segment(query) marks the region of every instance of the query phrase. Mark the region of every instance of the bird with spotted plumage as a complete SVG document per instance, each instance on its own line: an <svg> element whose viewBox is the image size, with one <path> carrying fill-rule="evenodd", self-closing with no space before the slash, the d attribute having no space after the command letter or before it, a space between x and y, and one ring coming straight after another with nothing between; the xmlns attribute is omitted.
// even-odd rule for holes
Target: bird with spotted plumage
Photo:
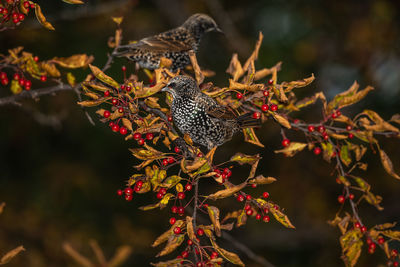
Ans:
<svg viewBox="0 0 400 267"><path fill-rule="evenodd" d="M261 120L252 118L252 112L237 116L233 111L226 107L219 104L212 98L203 93L194 79L189 76L180 75L171 79L168 83L162 90L171 94L173 99L172 101L171 112L174 124L183 134L188 134L193 142L207 147L209 150L230 140L235 132L239 131L244 128L261 126Z"/></svg>
<svg viewBox="0 0 400 267"><path fill-rule="evenodd" d="M152 70L160 67L161 58L166 58L172 61L170 68L173 71L183 68L190 64L189 51L197 52L201 39L205 33L212 31L222 32L219 28L214 20L209 16L205 14L194 14L185 21L182 25L178 27L159 34L142 39L135 43L119 46L117 50L113 55L119 57L125 57L139 64L140 67Z"/></svg>

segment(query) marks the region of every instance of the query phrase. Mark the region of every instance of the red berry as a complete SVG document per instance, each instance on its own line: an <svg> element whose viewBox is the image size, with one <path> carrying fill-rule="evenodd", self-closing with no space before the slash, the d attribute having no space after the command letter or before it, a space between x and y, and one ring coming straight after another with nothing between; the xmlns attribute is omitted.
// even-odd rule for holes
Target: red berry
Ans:
<svg viewBox="0 0 400 267"><path fill-rule="evenodd" d="M110 95L110 90L109 92L108 90L104 92L104 97L109 97Z"/></svg>
<svg viewBox="0 0 400 267"><path fill-rule="evenodd" d="M167 166L168 164L168 160L167 159L163 159L162 161L162 165Z"/></svg>
<svg viewBox="0 0 400 267"><path fill-rule="evenodd" d="M360 228L362 233L365 233L367 230L368 229L364 226L363 226Z"/></svg>
<svg viewBox="0 0 400 267"><path fill-rule="evenodd" d="M329 138L328 134L324 133L323 134L323 138L324 140L328 140Z"/></svg>
<svg viewBox="0 0 400 267"><path fill-rule="evenodd" d="M263 221L265 222L269 222L270 221L270 217L268 215L264 215L266 216L263 216Z"/></svg>
<svg viewBox="0 0 400 267"><path fill-rule="evenodd" d="M181 192L180 191L177 195L178 199L182 200L185 199L185 193Z"/></svg>
<svg viewBox="0 0 400 267"><path fill-rule="evenodd" d="M246 200L251 200L252 199L251 195L246 195Z"/></svg>
<svg viewBox="0 0 400 267"><path fill-rule="evenodd" d="M282 146L286 147L290 145L290 140L286 138L282 140Z"/></svg>
<svg viewBox="0 0 400 267"><path fill-rule="evenodd" d="M184 214L184 209L181 205L179 208L178 206L178 213L180 214Z"/></svg>
<svg viewBox="0 0 400 267"><path fill-rule="evenodd" d="M167 188L160 188L159 193L163 194L164 195L165 195L167 190L165 189Z"/></svg>
<svg viewBox="0 0 400 267"><path fill-rule="evenodd" d="M118 111L119 113L123 113L124 111L125 110L121 107L117 109L119 110Z"/></svg>
<svg viewBox="0 0 400 267"><path fill-rule="evenodd" d="M353 225L357 228L360 228L361 226L362 225L358 222L357 222Z"/></svg>
<svg viewBox="0 0 400 267"><path fill-rule="evenodd" d="M25 79L21 78L19 81L19 85L21 86L25 86Z"/></svg>
<svg viewBox="0 0 400 267"><path fill-rule="evenodd" d="M173 230L176 235L180 234L181 232L181 228L179 227L175 227L174 230Z"/></svg>
<svg viewBox="0 0 400 267"><path fill-rule="evenodd" d="M117 132L119 131L119 125L118 124L114 124L112 127L112 131Z"/></svg>
<svg viewBox="0 0 400 267"><path fill-rule="evenodd" d="M253 214L253 210L252 209L248 209L247 211L246 209L246 213L249 217L250 216Z"/></svg>
<svg viewBox="0 0 400 267"><path fill-rule="evenodd" d="M178 209L177 206L172 206L171 209L172 214L173 213L177 213Z"/></svg>
<svg viewBox="0 0 400 267"><path fill-rule="evenodd" d="M25 19L25 15L21 13L18 15L18 17L19 21L23 21Z"/></svg>
<svg viewBox="0 0 400 267"><path fill-rule="evenodd" d="M127 134L127 129L125 127L121 127L120 130L120 134L125 135Z"/></svg>
<svg viewBox="0 0 400 267"><path fill-rule="evenodd" d="M354 135L353 133L349 133L348 136L349 139L351 139L355 136Z"/></svg>
<svg viewBox="0 0 400 267"><path fill-rule="evenodd" d="M321 152L321 148L319 147L315 147L313 151L313 152L315 155L319 155Z"/></svg>
<svg viewBox="0 0 400 267"><path fill-rule="evenodd" d="M372 243L373 243L371 239L369 238L368 237L366 241L368 245Z"/></svg>
<svg viewBox="0 0 400 267"><path fill-rule="evenodd" d="M189 239L187 242L187 243L190 247L193 243L193 241Z"/></svg>
<svg viewBox="0 0 400 267"><path fill-rule="evenodd" d="M31 9L34 9L35 7L35 3L32 3L30 6Z"/></svg>
<svg viewBox="0 0 400 267"><path fill-rule="evenodd" d="M139 140L140 139L142 135L140 133L136 132L137 133L134 133L133 137L135 140Z"/></svg>
<svg viewBox="0 0 400 267"><path fill-rule="evenodd" d="M47 80L47 76L43 75L40 77L40 79L42 82L46 82Z"/></svg>
<svg viewBox="0 0 400 267"><path fill-rule="evenodd" d="M175 147L174 149L175 153L179 153L180 152L180 148L179 147Z"/></svg>
<svg viewBox="0 0 400 267"><path fill-rule="evenodd" d="M262 115L258 112L254 112L252 116L254 119L259 119L261 116Z"/></svg>
<svg viewBox="0 0 400 267"><path fill-rule="evenodd" d="M138 180L136 184L139 188L142 187L143 183L143 182L144 181L140 180L139 181Z"/></svg>
<svg viewBox="0 0 400 267"><path fill-rule="evenodd" d="M148 140L152 140L154 137L155 136L151 133L147 133L146 135L146 139Z"/></svg>
<svg viewBox="0 0 400 267"><path fill-rule="evenodd" d="M23 5L25 8L29 8L30 4L29 1L25 1L23 4Z"/></svg>
<svg viewBox="0 0 400 267"><path fill-rule="evenodd" d="M170 157L167 159L169 164L171 164L175 162L175 159L172 157Z"/></svg>
<svg viewBox="0 0 400 267"><path fill-rule="evenodd" d="M163 198L163 194L159 192L156 194L156 198L158 199L162 199Z"/></svg>
<svg viewBox="0 0 400 267"><path fill-rule="evenodd" d="M200 158L204 156L203 153L199 152L197 155L197 157L201 157Z"/></svg>
<svg viewBox="0 0 400 267"><path fill-rule="evenodd" d="M128 93L129 92L132 90L132 87L128 85L128 86L125 87L125 89Z"/></svg>
<svg viewBox="0 0 400 267"><path fill-rule="evenodd" d="M172 116L168 116L167 120L170 122L174 121L173 120Z"/></svg>
<svg viewBox="0 0 400 267"><path fill-rule="evenodd" d="M309 133L310 132L314 132L315 131L315 127L313 125L309 125L308 128Z"/></svg>
<svg viewBox="0 0 400 267"><path fill-rule="evenodd" d="M18 19L18 13L14 12L12 14L12 18L14 19Z"/></svg>
<svg viewBox="0 0 400 267"><path fill-rule="evenodd" d="M243 202L245 198L244 197L244 196L240 194L237 196L237 200L240 202Z"/></svg>
<svg viewBox="0 0 400 267"><path fill-rule="evenodd" d="M118 191L117 189L117 194L118 196L122 196L123 194L123 192L120 188Z"/></svg>
<svg viewBox="0 0 400 267"><path fill-rule="evenodd" d="M400 264L396 261L393 262L393 267L398 267L399 265Z"/></svg>
<svg viewBox="0 0 400 267"><path fill-rule="evenodd" d="M261 107L261 109L264 113L265 112L269 110L269 106L267 104L263 104Z"/></svg>
<svg viewBox="0 0 400 267"><path fill-rule="evenodd" d="M301 121L298 119L294 119L293 123L296 124L297 124Z"/></svg>
<svg viewBox="0 0 400 267"><path fill-rule="evenodd" d="M196 267L203 267L204 266L202 262L198 262L196 265ZM198 253L197 252L197 254L198 254Z"/></svg>
<svg viewBox="0 0 400 267"><path fill-rule="evenodd" d="M183 251L181 255L183 258L189 257L187 256L189 255L187 251Z"/></svg>
<svg viewBox="0 0 400 267"><path fill-rule="evenodd" d="M34 59L35 62L38 62L39 61L39 57L37 56L35 56ZM31 7L32 7L32 6L31 5Z"/></svg>
<svg viewBox="0 0 400 267"><path fill-rule="evenodd" d="M215 251L213 251L210 257L212 259L214 259L218 257L218 253Z"/></svg>
<svg viewBox="0 0 400 267"><path fill-rule="evenodd" d="M126 66L122 66L121 68L124 73L126 70Z"/></svg>
<svg viewBox="0 0 400 267"><path fill-rule="evenodd" d="M201 236L204 234L204 230L201 228L200 227L197 231L197 233L200 237Z"/></svg>
<svg viewBox="0 0 400 267"><path fill-rule="evenodd" d="M237 93L236 96L237 99L242 99L243 98L243 94L241 93Z"/></svg>
<svg viewBox="0 0 400 267"><path fill-rule="evenodd" d="M269 96L269 91L268 90L264 90L263 93L264 96L267 97Z"/></svg>
<svg viewBox="0 0 400 267"><path fill-rule="evenodd" d="M125 200L127 201L131 201L133 199L133 195L125 195Z"/></svg>
<svg viewBox="0 0 400 267"><path fill-rule="evenodd" d="M255 218L257 219L255 220L260 220L261 219L261 215L260 214L256 214Z"/></svg>
<svg viewBox="0 0 400 267"><path fill-rule="evenodd" d="M13 18L13 23L15 24L19 23L19 19L17 18Z"/></svg>
<svg viewBox="0 0 400 267"><path fill-rule="evenodd" d="M271 79L269 79L268 82L269 85L272 85L274 81Z"/></svg>
<svg viewBox="0 0 400 267"><path fill-rule="evenodd" d="M114 122L110 121L109 123L109 127L112 128L114 126Z"/></svg>
<svg viewBox="0 0 400 267"><path fill-rule="evenodd" d="M247 204L246 204L244 208L246 210L247 210L251 209L251 205Z"/></svg>
<svg viewBox="0 0 400 267"><path fill-rule="evenodd" d="M385 243L385 239L381 237L378 239L378 243L382 245L383 244Z"/></svg>
<svg viewBox="0 0 400 267"><path fill-rule="evenodd" d="M13 76L13 79L18 81L20 79L20 75L17 73L16 72Z"/></svg>
<svg viewBox="0 0 400 267"><path fill-rule="evenodd" d="M263 192L263 196L264 198L268 198L269 197L269 193L267 192Z"/></svg>
<svg viewBox="0 0 400 267"><path fill-rule="evenodd" d="M339 195L341 196L338 196L338 202L342 204L343 203L345 202L345 197L343 195Z"/></svg>
<svg viewBox="0 0 400 267"><path fill-rule="evenodd" d="M32 83L30 80L25 80L25 87L31 87Z"/></svg>
<svg viewBox="0 0 400 267"><path fill-rule="evenodd" d="M131 195L133 192L132 188L128 187L124 189L124 193L127 195Z"/></svg>
<svg viewBox="0 0 400 267"><path fill-rule="evenodd" d="M349 193L349 199L352 200L353 200L355 196L353 196L355 195L351 193L350 195Z"/></svg>
<svg viewBox="0 0 400 267"><path fill-rule="evenodd" d="M323 133L325 132L325 127L322 125L321 125L317 127L318 132Z"/></svg>
<svg viewBox="0 0 400 267"><path fill-rule="evenodd" d="M251 184L252 189L253 188L256 188L257 186L257 184Z"/></svg>
<svg viewBox="0 0 400 267"><path fill-rule="evenodd" d="M264 210L263 210L265 214L269 213L269 209L268 208L264 208Z"/></svg>
<svg viewBox="0 0 400 267"><path fill-rule="evenodd" d="M372 242L372 239L369 244L369 248L371 249L375 249L376 248L376 244Z"/></svg>
<svg viewBox="0 0 400 267"><path fill-rule="evenodd" d="M338 111L340 110L336 111L336 116L339 117L342 115L340 111Z"/></svg>
<svg viewBox="0 0 400 267"><path fill-rule="evenodd" d="M169 222L171 225L175 224L176 220L174 217L171 217L169 221Z"/></svg>
<svg viewBox="0 0 400 267"><path fill-rule="evenodd" d="M192 189L192 184L189 184L189 183L185 185L185 189L188 191L191 191Z"/></svg>
<svg viewBox="0 0 400 267"><path fill-rule="evenodd" d="M105 110L103 114L104 117L106 118L110 117L111 113L109 112L111 111Z"/></svg>
<svg viewBox="0 0 400 267"><path fill-rule="evenodd" d="M115 98L113 98L112 101L112 105L116 106L118 104L118 100Z"/></svg>
<svg viewBox="0 0 400 267"><path fill-rule="evenodd" d="M2 13L4 15L8 14L8 10L5 8L3 8ZM7 17L6 21L8 21L9 17Z"/></svg>
<svg viewBox="0 0 400 267"><path fill-rule="evenodd" d="M397 257L398 253L399 252L395 249L392 249L391 252L391 256L393 257Z"/></svg>
<svg viewBox="0 0 400 267"><path fill-rule="evenodd" d="M1 79L1 83L4 85L7 85L9 82L8 78L4 78L6 79Z"/></svg>
<svg viewBox="0 0 400 267"><path fill-rule="evenodd" d="M270 110L274 112L278 110L278 106L275 104L271 104L270 106Z"/></svg>
<svg viewBox="0 0 400 267"><path fill-rule="evenodd" d="M122 91L123 90L125 89L125 85L122 84L120 87Z"/></svg>
<svg viewBox="0 0 400 267"><path fill-rule="evenodd" d="M348 125L346 127L347 132L348 131L352 130L352 126Z"/></svg>
<svg viewBox="0 0 400 267"><path fill-rule="evenodd" d="M332 113L331 116L332 120L333 119L337 118L337 114L336 113Z"/></svg>
<svg viewBox="0 0 400 267"><path fill-rule="evenodd" d="M140 145L143 145L145 142L146 141L142 138L141 138L136 142Z"/></svg>

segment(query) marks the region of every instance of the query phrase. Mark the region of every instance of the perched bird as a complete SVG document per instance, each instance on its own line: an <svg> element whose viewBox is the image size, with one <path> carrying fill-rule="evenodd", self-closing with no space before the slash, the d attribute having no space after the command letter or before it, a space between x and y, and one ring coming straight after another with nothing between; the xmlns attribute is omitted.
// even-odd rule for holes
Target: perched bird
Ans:
<svg viewBox="0 0 400 267"><path fill-rule="evenodd" d="M194 14L185 21L181 26L153 36L142 39L135 43L118 47L117 52L112 55L127 58L138 63L142 68L155 69L159 67L161 57L169 58L172 62L171 70L175 71L184 67L190 64L189 51L192 50L197 51L201 39L205 33L212 31L222 32L218 27L215 21L207 15L203 14Z"/></svg>
<svg viewBox="0 0 400 267"><path fill-rule="evenodd" d="M174 123L183 134L188 134L194 142L206 146L209 150L216 146L221 145L232 138L233 134L243 128L260 126L261 120L252 118L252 113L248 113L238 116L229 109L219 104L212 98L202 92L194 79L188 76L180 75L171 79L166 86L161 90L171 93L173 99L172 102L171 113Z"/></svg>

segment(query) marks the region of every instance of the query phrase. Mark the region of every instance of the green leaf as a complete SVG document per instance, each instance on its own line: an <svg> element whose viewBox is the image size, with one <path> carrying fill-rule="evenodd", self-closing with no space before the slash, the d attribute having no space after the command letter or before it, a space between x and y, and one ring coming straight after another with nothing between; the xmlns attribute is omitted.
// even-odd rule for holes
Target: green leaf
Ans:
<svg viewBox="0 0 400 267"><path fill-rule="evenodd" d="M275 209L271 204L269 211L270 209L270 211L278 222L279 222L283 225L288 228L295 228L292 224L287 216L279 210Z"/></svg>
<svg viewBox="0 0 400 267"><path fill-rule="evenodd" d="M340 242L342 249L342 258L346 266L351 266L349 267L355 266L361 253L361 248L363 244L362 240L361 239L362 235L359 229L355 229L349 231L342 236L340 238Z"/></svg>
<svg viewBox="0 0 400 267"><path fill-rule="evenodd" d="M349 152L348 145L342 145L340 149L340 158L343 163L348 167L351 162L352 161L351 156Z"/></svg>
<svg viewBox="0 0 400 267"><path fill-rule="evenodd" d="M11 81L11 85L10 89L13 94L18 94L22 92L22 88L17 80L13 80Z"/></svg>
<svg viewBox="0 0 400 267"><path fill-rule="evenodd" d="M241 165L245 164L249 164L251 165L255 163L257 161L261 159L262 158L258 155L260 154L252 155L248 155L241 153L236 153L235 155L231 157L230 161L238 162Z"/></svg>

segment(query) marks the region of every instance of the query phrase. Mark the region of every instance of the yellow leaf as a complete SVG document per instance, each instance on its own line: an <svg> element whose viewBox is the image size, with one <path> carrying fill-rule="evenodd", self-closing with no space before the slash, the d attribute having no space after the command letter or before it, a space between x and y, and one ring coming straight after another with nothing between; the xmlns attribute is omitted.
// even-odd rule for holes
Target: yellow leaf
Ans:
<svg viewBox="0 0 400 267"><path fill-rule="evenodd" d="M179 194L179 192L183 192L183 185L180 183L178 183L175 187L176 190Z"/></svg>
<svg viewBox="0 0 400 267"><path fill-rule="evenodd" d="M135 99L140 98L144 98L155 94L161 91L161 89L166 85L162 83L157 83L157 84L151 87L144 87L140 89L135 91Z"/></svg>
<svg viewBox="0 0 400 267"><path fill-rule="evenodd" d="M362 236L362 235L359 229L355 229L349 231L342 236L340 238L340 242L342 249L342 258L346 265L347 266L351 266L349 267L355 266L361 253L361 248L363 244L362 240L360 240Z"/></svg>
<svg viewBox="0 0 400 267"><path fill-rule="evenodd" d="M174 225L171 226L170 229L165 232L156 239L151 246L154 247L158 246L159 245L168 240L171 235L174 235L174 233L173 231L175 227L182 227L183 224L184 226L184 221L182 220L177 220Z"/></svg>
<svg viewBox="0 0 400 267"><path fill-rule="evenodd" d="M251 143L260 147L264 147L264 146L259 140L255 133L253 128L244 128L243 131L245 139L246 142Z"/></svg>
<svg viewBox="0 0 400 267"><path fill-rule="evenodd" d="M249 180L249 183L254 184L269 184L275 182L277 179L273 177L265 177L262 175L258 175L258 176L254 178Z"/></svg>
<svg viewBox="0 0 400 267"><path fill-rule="evenodd" d="M383 230L395 227L397 223L395 222L393 223L386 223L379 225L374 226L375 229L379 230Z"/></svg>
<svg viewBox="0 0 400 267"><path fill-rule="evenodd" d="M246 183L240 183L242 184L237 185L218 191L217 192L210 195L207 198L214 200L225 198L230 196L236 193L242 189L248 184Z"/></svg>
<svg viewBox="0 0 400 267"><path fill-rule="evenodd" d="M219 216L220 212L218 208L213 206L208 206L207 208L210 219L214 227L214 231L216 235L220 237L221 235L221 227L219 219Z"/></svg>
<svg viewBox="0 0 400 267"><path fill-rule="evenodd" d="M400 231L387 230L379 232L386 236L392 239L394 239L400 241Z"/></svg>
<svg viewBox="0 0 400 267"><path fill-rule="evenodd" d="M55 30L55 29L50 22L47 21L41 10L40 6L36 3L35 4L35 13L38 21L46 28L50 30Z"/></svg>
<svg viewBox="0 0 400 267"><path fill-rule="evenodd" d="M61 75L60 71L56 68L55 64L46 62L41 62L40 67L46 72L48 76L55 77L60 77Z"/></svg>
<svg viewBox="0 0 400 267"><path fill-rule="evenodd" d="M333 148L332 144L328 142L329 143L321 143L321 146L323 150L323 159L327 161L328 162L330 162L333 154Z"/></svg>
<svg viewBox="0 0 400 267"><path fill-rule="evenodd" d="M272 213L276 220L286 227L289 228L295 228L292 224L287 216L279 210L278 210L273 207L272 207L269 209L271 213Z"/></svg>
<svg viewBox="0 0 400 267"><path fill-rule="evenodd" d="M165 180L162 184L159 185L162 187L170 188L172 187L179 183L182 179L182 178L176 175L172 175L174 176L171 176L166 179Z"/></svg>
<svg viewBox="0 0 400 267"><path fill-rule="evenodd" d="M244 264L239 257L239 256L234 253L227 251L219 247L214 240L210 237L210 241L215 250L224 258L230 262L236 265L241 266L245 266Z"/></svg>
<svg viewBox="0 0 400 267"><path fill-rule="evenodd" d="M393 177L397 179L400 179L400 176L394 172L394 170L392 162L388 156L385 151L380 149L379 152L380 152L380 156L382 164L387 173L391 175Z"/></svg>
<svg viewBox="0 0 400 267"><path fill-rule="evenodd" d="M107 84L113 87L118 89L119 88L119 84L113 79L105 74L98 68L97 67L90 64L89 65L89 66L93 74L98 79L106 84Z"/></svg>
<svg viewBox="0 0 400 267"><path fill-rule="evenodd" d="M188 216L187 215L186 220L187 232L188 236L192 241L197 242L195 232L194 234L194 230L192 220L193 220L192 217Z"/></svg>
<svg viewBox="0 0 400 267"><path fill-rule="evenodd" d="M314 81L315 79L314 74L312 74L309 78L305 78L302 80L293 81L289 82L282 82L280 85L283 87L285 87L284 91L287 92L288 92L295 88L299 88L304 87L308 85Z"/></svg>
<svg viewBox="0 0 400 267"><path fill-rule="evenodd" d="M155 203L157 204L152 204L144 206L139 207L139 209L145 211L157 208L160 206L160 203Z"/></svg>
<svg viewBox="0 0 400 267"><path fill-rule="evenodd" d="M348 145L342 145L340 149L340 158L343 163L347 166L349 166L349 165L352 161L350 153L348 147Z"/></svg>
<svg viewBox="0 0 400 267"><path fill-rule="evenodd" d="M75 77L72 73L68 72L67 75L67 81L70 86L73 87L76 85L76 81Z"/></svg>
<svg viewBox="0 0 400 267"><path fill-rule="evenodd" d="M291 127L291 126L288 120L282 116L274 112L270 112L270 113L273 117L278 123L286 128L290 129Z"/></svg>
<svg viewBox="0 0 400 267"><path fill-rule="evenodd" d="M399 129L395 127L389 123L385 121L375 112L371 110L364 110L363 112L358 115L365 115L375 123L374 125L370 125L369 120L363 121L360 120L360 122L365 122L360 124L366 129L372 131L378 132L387 131L391 131L396 133L400 133Z"/></svg>
<svg viewBox="0 0 400 267"><path fill-rule="evenodd" d="M53 62L61 66L61 67L68 68L72 69L77 68L87 67L94 59L94 57L92 56L88 56L85 54L78 54L66 58L62 58L56 57L51 60ZM95 75L97 77L93 70L92 71Z"/></svg>
<svg viewBox="0 0 400 267"><path fill-rule="evenodd" d="M123 17L112 17L112 19L116 24L120 25L122 22L123 21Z"/></svg>
<svg viewBox="0 0 400 267"><path fill-rule="evenodd" d="M181 234L179 235L174 235L169 238L168 242L163 250L155 256L158 257L163 256L168 254L172 252L180 246L185 239L185 235Z"/></svg>
<svg viewBox="0 0 400 267"><path fill-rule="evenodd" d="M244 71L240 62L238 59L238 55L236 54L237 53L233 54L232 58L227 70L225 71L228 73L233 77L233 81L237 81L244 73Z"/></svg>
<svg viewBox="0 0 400 267"><path fill-rule="evenodd" d="M248 155L241 153L236 153L235 155L231 157L230 161L234 161L239 163L241 165L245 164L249 164L251 165L257 161L261 159L262 158L258 155L260 154L252 155Z"/></svg>
<svg viewBox="0 0 400 267"><path fill-rule="evenodd" d="M77 103L77 104L82 106L85 107L90 107L99 105L107 100L105 99L101 98L103 99L91 100L84 101L78 102Z"/></svg>
<svg viewBox="0 0 400 267"><path fill-rule="evenodd" d="M306 143L292 142L288 146L282 149L274 151L276 153L282 153L286 156L291 157L295 155L298 152L302 151L307 145Z"/></svg>
<svg viewBox="0 0 400 267"><path fill-rule="evenodd" d="M208 161L203 157L196 157L194 161L186 160L184 157L181 162L181 167L182 171L186 173L191 172L200 168Z"/></svg>
<svg viewBox="0 0 400 267"><path fill-rule="evenodd" d="M0 260L0 265L6 264L6 263L10 262L13 258L19 254L20 252L25 251L25 248L22 246L18 246L18 247L6 253Z"/></svg>
<svg viewBox="0 0 400 267"><path fill-rule="evenodd" d="M152 159L152 160L164 158L164 153L157 151L151 151L147 149L143 148L133 148L135 149L130 149L130 150L136 158L137 158L141 160L147 160Z"/></svg>
<svg viewBox="0 0 400 267"><path fill-rule="evenodd" d="M23 89L22 88L17 80L13 80L11 81L11 85L10 89L13 94L17 94L21 93Z"/></svg>
<svg viewBox="0 0 400 267"><path fill-rule="evenodd" d="M155 263L149 263L153 266L158 267L177 267L181 265L180 262L183 260L179 258L176 258L168 261L167 261Z"/></svg>
<svg viewBox="0 0 400 267"><path fill-rule="evenodd" d="M175 196L174 195L170 193L168 193L161 199L160 204L160 208L162 209L167 206L168 203L171 198Z"/></svg>
<svg viewBox="0 0 400 267"><path fill-rule="evenodd" d="M133 130L132 126L132 122L128 119L124 118L122 118L122 123L127 129L131 131Z"/></svg>
<svg viewBox="0 0 400 267"><path fill-rule="evenodd" d="M84 4L84 2L80 0L61 0L64 2L70 4Z"/></svg>
<svg viewBox="0 0 400 267"><path fill-rule="evenodd" d="M256 92L261 90L265 87L264 86L263 84L245 84L233 81L232 79L229 79L229 89L232 90L245 90L253 92Z"/></svg>

